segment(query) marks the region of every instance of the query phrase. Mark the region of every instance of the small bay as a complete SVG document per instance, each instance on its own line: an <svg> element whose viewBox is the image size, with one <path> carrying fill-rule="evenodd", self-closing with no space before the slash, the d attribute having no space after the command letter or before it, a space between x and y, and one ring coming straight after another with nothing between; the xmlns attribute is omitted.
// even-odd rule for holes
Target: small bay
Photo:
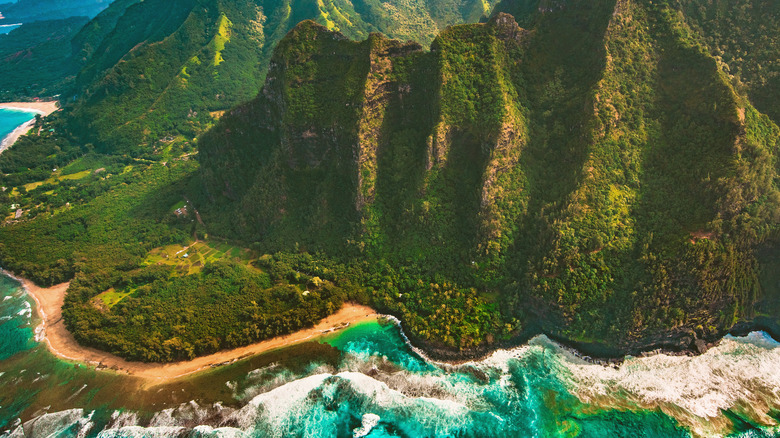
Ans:
<svg viewBox="0 0 780 438"><path fill-rule="evenodd" d="M4 108L0 108L0 142L20 126L35 118L36 112Z"/></svg>

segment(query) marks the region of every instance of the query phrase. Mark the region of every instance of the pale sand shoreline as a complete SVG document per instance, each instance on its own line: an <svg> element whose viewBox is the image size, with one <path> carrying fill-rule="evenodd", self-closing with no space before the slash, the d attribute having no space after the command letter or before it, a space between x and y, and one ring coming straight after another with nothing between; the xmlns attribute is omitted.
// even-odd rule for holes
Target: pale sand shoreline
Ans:
<svg viewBox="0 0 780 438"><path fill-rule="evenodd" d="M36 113L45 117L58 110L57 102L52 101L50 102L12 102L0 103L0 109L9 109ZM35 121L34 119L22 125L21 125L0 141L0 153L11 147L20 137L28 133L30 129L34 126Z"/></svg>
<svg viewBox="0 0 780 438"><path fill-rule="evenodd" d="M45 116L47 116L58 110L58 105L56 101L43 101L41 102L8 102L0 103L0 108L9 109L13 109L22 111L35 112Z"/></svg>
<svg viewBox="0 0 780 438"><path fill-rule="evenodd" d="M69 283L65 283L48 288L39 287L27 279L13 277L22 283L29 295L35 300L38 313L43 320L36 330L36 340L45 341L48 348L55 355L63 359L106 368L147 380L149 386L163 383L201 371L276 349L311 340L315 340L336 329L358 322L374 320L380 316L369 307L348 303L338 312L324 319L314 327L246 346L220 352L186 361L163 364L155 363L131 362L114 355L92 348L80 346L64 325L61 309Z"/></svg>

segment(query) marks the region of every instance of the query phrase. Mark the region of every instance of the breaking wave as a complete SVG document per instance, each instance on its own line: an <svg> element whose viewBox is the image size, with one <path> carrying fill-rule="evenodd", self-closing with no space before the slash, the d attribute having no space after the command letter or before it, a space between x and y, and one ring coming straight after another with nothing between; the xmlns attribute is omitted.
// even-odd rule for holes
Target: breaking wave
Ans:
<svg viewBox="0 0 780 438"><path fill-rule="evenodd" d="M3 437L329 437L489 436L493 437L604 436L720 436L761 437L780 436L777 422L780 409L780 344L759 331L744 337L727 337L704 355L693 357L660 354L641 358L628 357L619 365L604 366L587 361L542 335L515 349L497 351L485 359L457 365L436 364L413 350L395 324L370 322L355 325L326 340L340 354L335 362L312 357L304 366L289 367L283 360L266 363L217 383L230 398L216 403L197 399L163 409L83 408L83 401L92 391L92 384L75 384L69 398L72 408L51 413L48 405L23 423L17 419L2 425ZM30 333L27 306L4 298L0 306L16 304L16 308L3 310ZM20 384L23 371L1 372L0 384ZM51 378L47 370L39 370L36 379ZM17 318L27 318L26 325Z"/></svg>

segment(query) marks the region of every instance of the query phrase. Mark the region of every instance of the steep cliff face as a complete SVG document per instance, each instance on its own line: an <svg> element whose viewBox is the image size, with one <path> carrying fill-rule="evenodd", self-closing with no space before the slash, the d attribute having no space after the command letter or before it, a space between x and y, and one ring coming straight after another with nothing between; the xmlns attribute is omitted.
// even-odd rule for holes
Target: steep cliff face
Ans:
<svg viewBox="0 0 780 438"><path fill-rule="evenodd" d="M287 249L297 244L338 257L345 252L398 266L412 265L477 288L502 303L504 317L520 328L536 324L546 331L580 341L607 339L620 347L635 342L655 342L659 334L672 333L681 339L715 335L751 313L762 294L755 252L776 233L780 212L777 173L778 128L736 91L730 78L672 6L645 1L572 1L507 3L498 9L516 14L527 27L521 29L512 15L497 13L487 24L452 26L437 37L429 51L374 35L358 44L311 22L300 25L278 45L262 96L230 113L200 141L202 175L209 201L211 231L260 242L268 248Z"/></svg>
<svg viewBox="0 0 780 438"><path fill-rule="evenodd" d="M780 107L777 103L780 98L780 3L763 0L717 0L709 2L702 2L691 0L676 0L670 3L681 12L687 24L700 35L712 55L722 62L738 87L742 87L757 109L771 117L775 123L780 123Z"/></svg>
<svg viewBox="0 0 780 438"><path fill-rule="evenodd" d="M51 96L60 93L74 77L80 66L70 55L70 40L88 20L86 17L72 17L67 19L42 21L28 23L8 34L0 35L0 100L6 102L19 100L29 96Z"/></svg>
<svg viewBox="0 0 780 438"><path fill-rule="evenodd" d="M0 19L0 25L25 22L24 26L7 35L0 35L0 93L0 100L9 101L66 94L73 86L75 78L102 39L113 29L117 16L122 14L128 5L136 3L140 0L116 0L109 10L104 10L111 2L107 0L63 1L41 0L31 0L0 5L0 16L5 15L5 19ZM99 14L92 20L86 18Z"/></svg>
<svg viewBox="0 0 780 438"><path fill-rule="evenodd" d="M93 42L81 52L90 58L77 80L73 130L105 152L148 152L155 147L166 147L159 139L180 134L190 139L210 126L223 111L254 98L262 86L274 48L285 35L301 21L309 19L353 39L364 39L372 32L382 32L397 38L412 39L428 45L441 27L453 24L478 20L489 13L494 0L379 1L311 0L149 0L131 5L121 1L102 14L102 22L87 26L93 33L108 25L111 29L98 46Z"/></svg>

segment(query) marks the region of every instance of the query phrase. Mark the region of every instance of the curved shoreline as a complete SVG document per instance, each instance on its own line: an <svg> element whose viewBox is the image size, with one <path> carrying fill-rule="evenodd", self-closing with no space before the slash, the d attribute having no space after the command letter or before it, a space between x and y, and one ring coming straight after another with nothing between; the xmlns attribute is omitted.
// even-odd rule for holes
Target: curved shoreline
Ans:
<svg viewBox="0 0 780 438"><path fill-rule="evenodd" d="M680 341L688 336L680 333L667 333L655 339L644 342L634 342L619 346L609 346L605 343L585 343L571 340L545 330L537 326L533 326L511 339L467 350L455 350L448 347L442 347L410 335L405 332L400 318L394 315L382 315L396 324L408 346L417 354L429 362L444 366L457 366L486 360L499 351L511 350L525 345L538 336L545 336L573 355L587 362L608 367L620 366L628 357L647 357L656 355L677 356L698 356L715 347L727 336L743 337L755 332L763 332L780 344L780 326L776 323L768 323L760 319L739 321L727 331L704 339L706 346L705 351L697 351L694 346L695 339Z"/></svg>
<svg viewBox="0 0 780 438"><path fill-rule="evenodd" d="M0 103L0 109L14 110L39 114L44 117L49 115L58 110L57 102L53 101L47 102L12 102ZM34 125L35 118L19 126L6 136L0 140L0 153L13 146L20 137L28 133Z"/></svg>
<svg viewBox="0 0 780 438"><path fill-rule="evenodd" d="M29 280L15 276L3 270L2 273L20 282L23 289L34 299L41 322L35 330L36 341L46 343L48 349L56 356L62 359L86 364L101 369L108 369L146 380L149 385L159 384L219 366L229 364L262 353L303 342L314 340L353 323L376 319L381 316L369 308L356 304L346 303L341 310L321 321L313 327L245 346L198 357L188 361L165 363L149 363L128 361L120 357L94 348L81 346L64 325L61 310L69 283L64 283L48 288L39 287Z"/></svg>
<svg viewBox="0 0 780 438"><path fill-rule="evenodd" d="M159 384L231 363L273 350L317 339L352 324L382 318L388 318L397 325L407 345L417 354L427 361L444 366L456 366L486 359L499 350L510 350L525 344L532 338L538 335L546 336L577 357L592 363L608 366L620 365L628 356L640 356L659 354L674 356L702 354L688 348L678 349L656 344L648 344L618 356L600 354L587 346L541 332L532 335L527 333L512 340L498 343L490 348L482 348L477 351L443 351L439 348L408 336L403 329L402 321L393 315L380 314L369 307L347 302L340 311L324 319L313 327L245 346L197 357L191 360L167 363L150 363L130 361L95 348L81 346L64 325L61 309L70 282L46 288L39 287L31 281L0 269L0 274L16 279L36 303L36 310L42 321L35 330L35 341L46 343L48 349L56 356L62 359L94 366L98 369L106 369L144 379L151 385ZM742 322L723 335L743 336L754 331L763 331L780 343L776 334L759 324ZM723 337L708 342L710 348L718 344Z"/></svg>
<svg viewBox="0 0 780 438"><path fill-rule="evenodd" d="M0 108L5 109L32 112L47 116L59 109L57 101L42 101L38 102L0 102Z"/></svg>

